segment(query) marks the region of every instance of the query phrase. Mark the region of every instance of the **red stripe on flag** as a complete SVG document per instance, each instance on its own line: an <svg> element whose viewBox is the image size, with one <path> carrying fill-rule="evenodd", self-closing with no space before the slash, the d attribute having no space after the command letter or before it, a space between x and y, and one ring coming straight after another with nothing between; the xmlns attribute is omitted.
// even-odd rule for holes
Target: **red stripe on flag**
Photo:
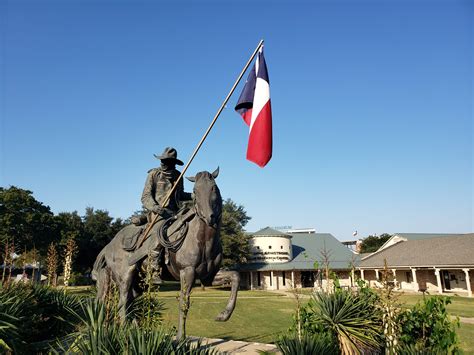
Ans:
<svg viewBox="0 0 474 355"><path fill-rule="evenodd" d="M272 157L272 126L271 103L269 99L258 115L250 132L247 153L247 159L255 163L263 168Z"/></svg>
<svg viewBox="0 0 474 355"><path fill-rule="evenodd" d="M252 113L252 109L248 109L245 113L241 115L247 125L250 126Z"/></svg>

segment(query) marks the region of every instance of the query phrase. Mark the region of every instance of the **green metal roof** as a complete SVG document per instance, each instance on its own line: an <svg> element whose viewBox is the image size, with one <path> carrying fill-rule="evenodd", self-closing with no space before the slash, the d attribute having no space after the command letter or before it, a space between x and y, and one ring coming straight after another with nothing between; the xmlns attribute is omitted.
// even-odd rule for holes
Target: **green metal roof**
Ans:
<svg viewBox="0 0 474 355"><path fill-rule="evenodd" d="M254 233L250 233L251 236L262 237L284 237L291 238L291 235L287 234L277 230L273 229L269 227L266 227Z"/></svg>
<svg viewBox="0 0 474 355"><path fill-rule="evenodd" d="M357 267L360 262L360 257L345 246L332 235L327 233L288 233L292 238L292 246L293 258L290 262L280 263L249 263L240 266L240 270L245 271L288 270L314 270L314 262L317 261L321 269L324 263L324 259L322 253L326 250L329 257L329 268L335 270L350 269L352 264Z"/></svg>

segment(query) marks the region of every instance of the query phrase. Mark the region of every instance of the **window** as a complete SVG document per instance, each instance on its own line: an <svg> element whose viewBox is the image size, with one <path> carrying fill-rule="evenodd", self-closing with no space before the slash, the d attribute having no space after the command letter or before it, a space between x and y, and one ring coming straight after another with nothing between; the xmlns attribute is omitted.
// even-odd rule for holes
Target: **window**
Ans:
<svg viewBox="0 0 474 355"><path fill-rule="evenodd" d="M269 249L272 249L272 246L270 244Z"/></svg>
<svg viewBox="0 0 474 355"><path fill-rule="evenodd" d="M260 272L257 272L257 282L258 286L261 286L261 277Z"/></svg>
<svg viewBox="0 0 474 355"><path fill-rule="evenodd" d="M281 246L281 249L283 249L283 246Z"/></svg>

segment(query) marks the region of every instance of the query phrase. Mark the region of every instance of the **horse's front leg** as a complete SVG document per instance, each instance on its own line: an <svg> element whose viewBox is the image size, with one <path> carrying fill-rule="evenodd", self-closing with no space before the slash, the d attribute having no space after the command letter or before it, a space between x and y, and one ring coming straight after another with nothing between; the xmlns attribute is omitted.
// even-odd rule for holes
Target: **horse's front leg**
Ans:
<svg viewBox="0 0 474 355"><path fill-rule="evenodd" d="M179 305L179 316L178 327L177 340L182 339L186 337L186 322L187 314L189 309L190 301L190 295L192 287L194 283L195 277L195 271L194 267L186 267L180 271L180 281L181 287Z"/></svg>
<svg viewBox="0 0 474 355"><path fill-rule="evenodd" d="M216 317L215 321L227 321L233 313L236 303L240 280L240 274L236 271L219 271L215 278L216 283L218 283L230 279L231 285L231 292L226 308ZM213 281L213 285L215 284Z"/></svg>

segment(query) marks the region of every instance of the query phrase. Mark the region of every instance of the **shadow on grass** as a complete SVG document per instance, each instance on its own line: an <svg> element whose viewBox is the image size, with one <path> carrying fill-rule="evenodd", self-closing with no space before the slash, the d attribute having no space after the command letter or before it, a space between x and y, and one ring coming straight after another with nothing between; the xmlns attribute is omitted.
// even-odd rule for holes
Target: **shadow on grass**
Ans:
<svg viewBox="0 0 474 355"><path fill-rule="evenodd" d="M164 281L160 286L160 291L180 291L180 283L177 281ZM217 287L214 286L210 287L205 287L204 291L205 290L220 291L227 291L227 292L231 290L231 287ZM201 286L199 283L195 283L193 287L193 289L197 290L198 291L202 290Z"/></svg>

